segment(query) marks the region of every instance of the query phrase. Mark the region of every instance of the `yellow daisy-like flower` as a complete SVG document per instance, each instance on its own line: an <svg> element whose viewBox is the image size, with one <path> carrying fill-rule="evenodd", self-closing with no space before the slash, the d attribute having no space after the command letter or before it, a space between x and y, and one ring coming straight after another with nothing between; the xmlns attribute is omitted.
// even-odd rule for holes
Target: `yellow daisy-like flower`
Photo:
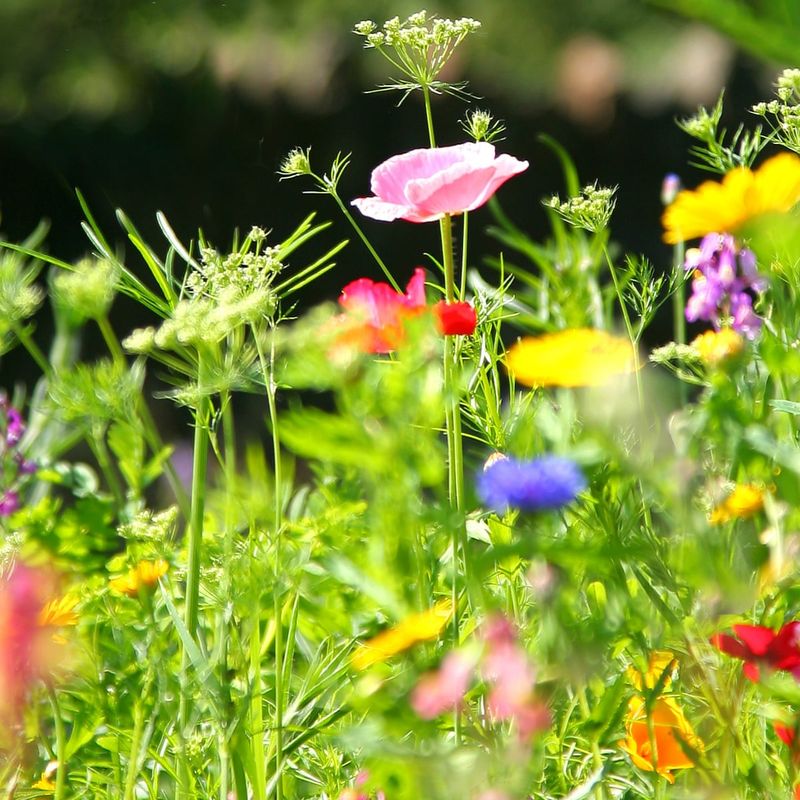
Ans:
<svg viewBox="0 0 800 800"><path fill-rule="evenodd" d="M529 386L555 386L568 387L597 386L605 384L620 374L633 372L636 367L635 353L629 341L597 329L577 328L532 338L523 338L510 348L505 359L506 367L517 382Z"/></svg>
<svg viewBox="0 0 800 800"><path fill-rule="evenodd" d="M66 596L59 599L53 600L47 603L41 610L38 616L37 622L40 627L56 627L73 626L77 624L78 618L77 614L74 610L79 601L77 597Z"/></svg>
<svg viewBox="0 0 800 800"><path fill-rule="evenodd" d="M163 559L159 559L155 561L142 561L123 575L110 579L109 587L113 590L131 597L137 597L141 588L152 588L164 574L166 574L169 568L168 562Z"/></svg>
<svg viewBox="0 0 800 800"><path fill-rule="evenodd" d="M352 664L357 670L362 670L376 663L382 662L393 655L409 648L419 642L437 638L452 614L452 604L448 599L437 603L429 610L409 616L397 625L381 633L359 646L352 657Z"/></svg>
<svg viewBox="0 0 800 800"><path fill-rule="evenodd" d="M724 524L734 519L745 519L751 517L763 508L764 502L764 491L754 484L737 484L729 496L713 509L709 517L709 522L713 525Z"/></svg>
<svg viewBox="0 0 800 800"><path fill-rule="evenodd" d="M639 670L632 666L626 670L626 675L631 683L641 692L644 686L649 690L653 689L664 674L666 674L662 687L663 691L669 690L672 682L672 675L677 668L677 660L671 651L653 651L650 656L647 670L643 675Z"/></svg>
<svg viewBox="0 0 800 800"><path fill-rule="evenodd" d="M784 153L768 159L755 171L745 167L736 168L725 175L722 182L705 181L696 190L682 190L661 217L665 232L663 238L666 243L675 244L711 233L735 233L743 224L756 217L769 212L789 212L800 200L800 158L792 153Z"/></svg>
<svg viewBox="0 0 800 800"><path fill-rule="evenodd" d="M703 363L709 366L717 366L727 359L739 354L744 348L744 338L731 328L724 328L718 331L708 331L701 334L693 340L692 345L699 355Z"/></svg>
<svg viewBox="0 0 800 800"><path fill-rule="evenodd" d="M675 778L671 770L690 768L694 766L694 762L686 753L680 742L699 753L704 752L704 743L697 735L676 701L670 697L659 697L652 706L649 717L652 728L652 738L645 702L642 697L635 696L629 702L626 720L626 737L618 745L627 752L635 765L645 771L655 771L673 784Z"/></svg>

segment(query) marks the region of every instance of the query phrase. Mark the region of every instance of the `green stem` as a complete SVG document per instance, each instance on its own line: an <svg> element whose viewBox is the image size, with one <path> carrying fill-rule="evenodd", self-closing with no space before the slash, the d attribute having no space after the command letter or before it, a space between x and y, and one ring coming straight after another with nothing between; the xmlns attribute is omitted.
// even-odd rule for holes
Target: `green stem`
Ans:
<svg viewBox="0 0 800 800"><path fill-rule="evenodd" d="M278 584L278 577L281 573L283 514L283 483L281 459L281 449L276 399L278 388L274 373L275 355L275 337L273 328L270 344L269 360L267 362L260 343L256 337L257 347L266 389L270 425L274 467L274 500L273 539L275 566L275 580L273 588L273 612L275 623L274 651L275 657L275 722L274 726L275 772L277 777L275 785L277 800L282 800L284 793L282 770L284 753L284 688L283 673L284 645L281 594Z"/></svg>
<svg viewBox="0 0 800 800"><path fill-rule="evenodd" d="M149 447L154 454L160 453L164 449L164 445L144 396L138 398L137 409L142 425L142 432ZM103 316L95 320L115 364L126 364L126 358L120 342L113 329L107 316ZM186 493L172 461L168 459L164 466L166 475L182 514L187 517L190 512L189 503Z"/></svg>
<svg viewBox="0 0 800 800"><path fill-rule="evenodd" d="M200 567L202 543L209 441L208 429L209 419L209 399L203 396L195 410L194 421L193 466L189 525L188 532L186 584L184 622L188 633L194 640L197 630L199 597ZM181 693L179 709L179 733L184 744L193 708L188 679L191 660L184 646L182 654L181 681ZM181 759L181 796L189 796L191 778L184 752ZM205 379L204 356L198 351L198 381L200 392L204 390Z"/></svg>
<svg viewBox="0 0 800 800"><path fill-rule="evenodd" d="M134 725L131 737L131 745L125 782L123 800L134 800L137 772L142 731L144 726L144 713L143 704L137 704L134 717Z"/></svg>
<svg viewBox="0 0 800 800"><path fill-rule="evenodd" d="M261 666L261 646L260 605L255 601L253 612L251 616L252 624L250 643L250 668L251 674L249 722L251 739L251 746L254 774L252 787L254 800L266 800L266 756L264 750L264 731L262 697ZM251 527L250 533L251 541L255 539L255 530ZM256 556L253 545L253 558Z"/></svg>
<svg viewBox="0 0 800 800"><path fill-rule="evenodd" d="M104 437L104 433L92 431L90 438L87 441L92 452L96 459L112 493L118 505L122 507L125 501L125 496L121 485L113 468Z"/></svg>
<svg viewBox="0 0 800 800"><path fill-rule="evenodd" d="M463 299L466 293L467 264L468 256L468 250L467 246L469 229L469 212L465 211L462 216L463 217L462 240L462 255L459 298Z"/></svg>
<svg viewBox="0 0 800 800"><path fill-rule="evenodd" d="M633 328L617 274L616 269L605 245L603 251L614 285L616 294L623 318L627 334L631 343L633 359L633 365L640 411L644 415L645 407L643 389L641 382L640 371L640 364L638 350L638 338Z"/></svg>
<svg viewBox="0 0 800 800"><path fill-rule="evenodd" d="M395 290L402 293L399 285L396 281L391 272L372 245L334 188L325 186L324 182L321 182L327 192L335 201L343 214L355 231L383 272L387 279Z"/></svg>
<svg viewBox="0 0 800 800"><path fill-rule="evenodd" d="M422 88L424 103L429 140L431 148L435 148L436 144L433 121L429 87L424 83L422 83L421 88Z"/></svg>
<svg viewBox="0 0 800 800"><path fill-rule="evenodd" d="M677 286L672 298L673 304L673 323L674 329L673 334L677 343L681 345L686 344L685 294L684 243L678 243L673 250L673 270L679 277ZM679 381L679 395L682 406L687 402L687 384L683 381Z"/></svg>
<svg viewBox="0 0 800 800"><path fill-rule="evenodd" d="M13 329L16 336L42 371L45 376L50 376L51 372L51 367L49 361L25 328L24 326L15 325Z"/></svg>
<svg viewBox="0 0 800 800"><path fill-rule="evenodd" d="M56 692L53 687L48 687L48 692L54 717L56 744L56 759L57 763L54 796L54 800L61 800L65 797L66 781L66 748L67 742L65 726L61 713Z"/></svg>

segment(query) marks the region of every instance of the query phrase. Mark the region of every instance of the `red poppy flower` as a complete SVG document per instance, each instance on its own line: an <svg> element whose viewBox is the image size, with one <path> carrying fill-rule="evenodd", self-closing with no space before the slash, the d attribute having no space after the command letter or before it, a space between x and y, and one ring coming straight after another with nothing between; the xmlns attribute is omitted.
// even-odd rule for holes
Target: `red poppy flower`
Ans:
<svg viewBox="0 0 800 800"><path fill-rule="evenodd" d="M477 322L477 317L474 309L468 302L452 302L440 301L434 305L434 312L436 316L437 328L443 335L470 335L474 332Z"/></svg>
<svg viewBox="0 0 800 800"><path fill-rule="evenodd" d="M734 625L733 629L737 638L726 634L716 634L711 637L710 643L726 654L745 661L743 672L748 679L754 682L759 680L761 667L766 666L771 669L791 672L800 681L800 621L794 621L782 626L777 633L766 627L749 625Z"/></svg>
<svg viewBox="0 0 800 800"><path fill-rule="evenodd" d="M404 321L425 307L425 274L423 269L418 267L407 285L405 294L395 291L388 283L379 283L366 278L361 278L350 283L342 290L339 302L349 315L364 323L354 330L363 334L360 338L360 343L366 351L376 353L387 353L393 350L402 342L404 331Z"/></svg>

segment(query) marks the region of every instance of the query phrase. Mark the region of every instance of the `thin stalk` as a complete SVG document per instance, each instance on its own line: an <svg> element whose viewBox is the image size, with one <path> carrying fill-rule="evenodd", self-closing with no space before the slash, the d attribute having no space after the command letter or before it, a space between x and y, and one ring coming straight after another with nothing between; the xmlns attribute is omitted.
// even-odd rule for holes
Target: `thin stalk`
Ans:
<svg viewBox="0 0 800 800"><path fill-rule="evenodd" d="M134 726L131 737L131 743L124 789L123 800L134 800L137 772L142 731L144 726L144 716L143 703L137 705L134 717Z"/></svg>
<svg viewBox="0 0 800 800"><path fill-rule="evenodd" d="M254 800L266 800L266 755L264 751L264 729L262 699L261 666L261 646L260 605L256 602L251 616L250 659L251 682L250 693L249 726L251 730L251 747L254 772L252 789ZM251 527L250 534L255 539L255 530Z"/></svg>
<svg viewBox="0 0 800 800"><path fill-rule="evenodd" d="M430 147L432 148L436 147L436 143L434 130L430 94L429 88L426 83L422 83L421 86L423 94L424 105L426 117L427 128L429 137Z"/></svg>
<svg viewBox="0 0 800 800"><path fill-rule="evenodd" d="M634 331L623 295L621 287L614 264L608 253L607 249L604 245L603 251L614 285L616 294L623 318L627 334L630 340L633 353L633 363L640 411L643 415L645 408L643 389L640 374L640 364L638 350L638 339Z"/></svg>
<svg viewBox="0 0 800 800"><path fill-rule="evenodd" d="M47 358L27 331L24 326L16 325L13 329L16 336L42 371L45 376L50 376L51 372L51 367Z"/></svg>
<svg viewBox="0 0 800 800"><path fill-rule="evenodd" d="M142 426L142 432L148 445L154 454L161 452L165 446L143 395L138 400L137 408ZM126 364L126 358L120 342L111 325L107 314L95 320L113 361L117 364ZM166 475L182 514L187 517L190 512L189 503L186 493L172 461L168 459L165 463Z"/></svg>
<svg viewBox="0 0 800 800"><path fill-rule="evenodd" d="M54 718L56 742L56 759L57 763L54 796L54 800L64 800L66 785L66 750L67 742L65 726L61 713L56 692L53 687L48 687L48 692Z"/></svg>
<svg viewBox="0 0 800 800"><path fill-rule="evenodd" d="M105 445L104 435L93 431L91 435L87 440L90 448L98 463L112 493L115 499L120 506L124 505L125 499L124 492L117 476L113 468L106 444Z"/></svg>
<svg viewBox="0 0 800 800"><path fill-rule="evenodd" d="M345 217L353 228L371 255L383 272L389 282L395 290L402 293L399 285L394 278L391 272L372 245L346 206L343 202L334 188L326 187L325 191L332 197Z"/></svg>
<svg viewBox="0 0 800 800"><path fill-rule="evenodd" d="M275 717L274 732L276 781L275 786L275 793L277 800L283 800L284 792L282 771L284 754L284 676L283 663L284 659L283 612L278 584L282 554L283 505L283 481L281 459L281 449L276 398L278 389L274 374L275 354L275 338L273 329L270 344L269 360L267 362L260 343L256 337L258 353L265 383L268 404L274 467L274 530L273 537L275 572L275 584L273 588L273 612L275 623L274 650L275 656Z"/></svg>
<svg viewBox="0 0 800 800"><path fill-rule="evenodd" d="M463 299L466 293L466 284L467 268L468 250L467 246L469 230L469 212L465 211L462 216L463 217L462 238L462 253L461 268L460 285L459 298Z"/></svg>
<svg viewBox="0 0 800 800"><path fill-rule="evenodd" d="M673 334L677 343L681 345L686 344L685 294L685 290L684 269L684 243L678 243L673 249L673 271L681 276L672 298L673 308ZM687 387L684 381L679 381L679 395L682 406L687 402Z"/></svg>
<svg viewBox="0 0 800 800"><path fill-rule="evenodd" d="M209 418L209 399L203 396L195 412L195 424L193 448L193 465L190 512L188 532L186 587L184 618L186 629L192 638L196 637L198 617L200 566L202 544L209 440L208 430ZM183 742L191 718L193 705L187 678L191 662L189 655L184 646L182 654L181 683L181 694L179 708L179 732ZM184 753L180 763L181 786L181 796L189 796L190 777ZM198 383L202 392L205 380L204 355L198 352Z"/></svg>

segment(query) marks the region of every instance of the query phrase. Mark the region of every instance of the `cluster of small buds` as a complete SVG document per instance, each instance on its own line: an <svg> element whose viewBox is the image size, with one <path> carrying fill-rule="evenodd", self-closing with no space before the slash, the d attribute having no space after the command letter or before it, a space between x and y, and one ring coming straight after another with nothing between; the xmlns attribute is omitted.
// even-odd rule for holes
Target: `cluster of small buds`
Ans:
<svg viewBox="0 0 800 800"><path fill-rule="evenodd" d="M119 527L118 532L122 538L143 541L155 541L160 542L169 539L173 532L177 521L179 511L175 505L159 512L155 512L146 509L136 514L130 522Z"/></svg>
<svg viewBox="0 0 800 800"><path fill-rule="evenodd" d="M755 337L761 326L761 320L753 310L753 299L750 293L761 294L767 287L766 279L756 271L755 255L747 248L738 249L732 235L713 233L703 238L699 247L687 250L684 267L693 275L692 294L687 303L685 315L689 322L704 320L712 323L717 331L727 326L751 339Z"/></svg>
<svg viewBox="0 0 800 800"><path fill-rule="evenodd" d="M697 111L694 116L684 119L679 122L679 126L690 136L703 141L707 141L716 138L717 125L719 121L716 113L716 109L710 114L706 108L700 107Z"/></svg>
<svg viewBox="0 0 800 800"><path fill-rule="evenodd" d="M310 175L312 172L310 161L310 148L304 150L302 147L296 147L289 152L280 165L278 172L282 179L286 179L303 175Z"/></svg>
<svg viewBox="0 0 800 800"><path fill-rule="evenodd" d="M752 112L765 118L769 116L774 118L771 123L775 134L776 141L796 152L800 152L800 69L786 69L777 80L776 95L777 99L767 102L761 102L752 107Z"/></svg>
<svg viewBox="0 0 800 800"><path fill-rule="evenodd" d="M466 118L461 124L464 131L473 139L477 142L484 141L489 142L500 141L502 133L506 130L505 126L502 121L495 120L489 111L483 110L474 110L467 113Z"/></svg>
<svg viewBox="0 0 800 800"><path fill-rule="evenodd" d="M35 274L31 269L27 268L20 258L14 252L0 256L0 334L9 329L13 329L16 325L32 316L43 302L45 294L43 290L33 282Z"/></svg>
<svg viewBox="0 0 800 800"><path fill-rule="evenodd" d="M445 46L460 42L465 37L480 28L480 21L465 17L454 20L435 17L429 20L426 11L422 10L411 15L404 21L397 17L387 20L379 31L377 24L371 20L364 20L355 25L354 32L365 38L365 46L377 48L385 46L396 48L412 48L418 50L426 50L430 47Z"/></svg>
<svg viewBox="0 0 800 800"><path fill-rule="evenodd" d="M25 431L25 426L20 412L10 404L5 394L0 393L0 454L2 454L2 484L0 488L0 517L8 517L20 508L19 494L26 478L37 471L37 464L26 459L21 451L21 441Z"/></svg>
<svg viewBox="0 0 800 800"><path fill-rule="evenodd" d="M268 291L274 277L283 267L275 249L268 247L262 250L259 246L256 251L238 252L223 256L211 247L203 247L201 251L201 262L198 268L193 271L187 280L186 285L192 295L196 297L203 296L218 300L222 294L232 289L241 297L247 296L257 292ZM259 237L259 244L263 241L263 237Z"/></svg>
<svg viewBox="0 0 800 800"><path fill-rule="evenodd" d="M118 269L111 261L104 259L86 258L75 265L73 271L58 273L52 280L52 296L57 308L62 311L73 325L81 325L86 319L99 320L107 314L115 295Z"/></svg>
<svg viewBox="0 0 800 800"><path fill-rule="evenodd" d="M545 206L554 210L570 225L593 232L597 232L607 227L614 210L616 202L615 195L617 188L599 187L595 185L587 185L581 191L580 195L568 199L562 202L557 195L544 202Z"/></svg>

